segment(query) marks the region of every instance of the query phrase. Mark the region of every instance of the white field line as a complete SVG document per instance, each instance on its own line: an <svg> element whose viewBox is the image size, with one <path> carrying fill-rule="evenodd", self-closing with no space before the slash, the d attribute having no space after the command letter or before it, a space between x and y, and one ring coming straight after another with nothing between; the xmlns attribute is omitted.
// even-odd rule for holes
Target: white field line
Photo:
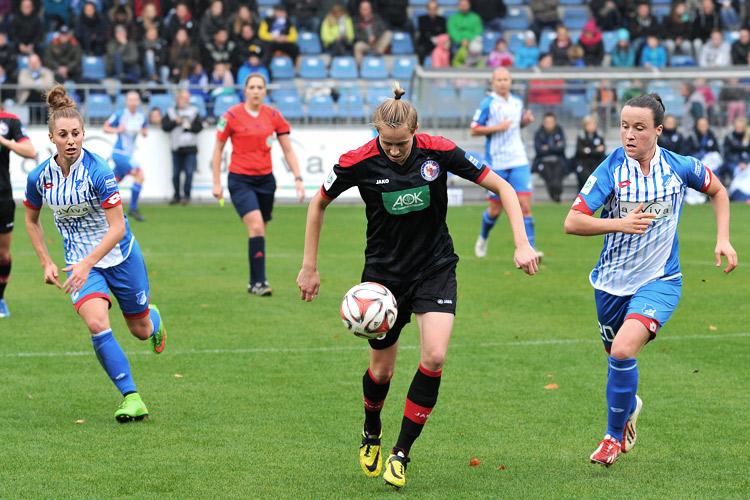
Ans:
<svg viewBox="0 0 750 500"><path fill-rule="evenodd" d="M360 345L308 348L267 348L182 350L172 351L166 350L164 354L169 356L221 354L225 355L266 353L277 354L300 353L317 353L362 351L367 347L364 342ZM526 341L492 342L473 344L450 344L450 350L472 347L507 347L530 346L544 346L589 343L598 341L598 337L593 336L586 339L551 339ZM68 352L34 352L6 353L1 356L7 358L69 357L84 356L94 356L93 351L70 351ZM750 337L750 332L741 332L743 333L675 336L660 336L656 338L660 343L666 341L697 340L711 340L744 337ZM126 355L153 355L152 351L128 351ZM399 349L418 349L418 345L401 345Z"/></svg>

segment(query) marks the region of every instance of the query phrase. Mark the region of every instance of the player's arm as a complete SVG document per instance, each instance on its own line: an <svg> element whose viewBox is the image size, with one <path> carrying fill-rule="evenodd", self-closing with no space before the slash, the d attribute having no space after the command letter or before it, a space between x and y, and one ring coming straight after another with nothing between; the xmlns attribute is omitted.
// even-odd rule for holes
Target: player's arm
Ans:
<svg viewBox="0 0 750 500"><path fill-rule="evenodd" d="M25 223L29 238L34 249L38 256L40 263L44 270L44 279L46 284L53 284L62 290L63 286L58 282L59 272L57 267L52 260L45 243L43 228L40 221L40 209L35 208L25 207Z"/></svg>
<svg viewBox="0 0 750 500"><path fill-rule="evenodd" d="M320 237L325 211L331 201L322 196L319 190L311 201L308 210L306 225L304 250L302 267L298 275L297 282L301 292L301 299L309 302L317 297L320 285L320 277L317 267L317 259Z"/></svg>
<svg viewBox="0 0 750 500"><path fill-rule="evenodd" d="M220 170L223 150L226 143L226 141L222 141L217 139L215 145L211 162L213 177L213 185L212 192L215 197L221 199L223 195L223 190L220 178Z"/></svg>
<svg viewBox="0 0 750 500"><path fill-rule="evenodd" d="M23 157L31 159L35 159L37 154L35 149L31 140L23 140L19 142L5 138L3 135L0 135L0 147L6 148Z"/></svg>
<svg viewBox="0 0 750 500"><path fill-rule="evenodd" d="M105 122L103 126L103 131L106 133L119 133L121 132L120 127L116 127L112 126L109 122Z"/></svg>
<svg viewBox="0 0 750 500"><path fill-rule="evenodd" d="M538 270L538 257L535 250L530 245L526 232L521 209L517 195L512 187L509 183L493 172L489 170L488 174L478 183L483 187L491 191L500 197L511 226L515 248L514 261L517 268L522 269L529 275L535 274Z"/></svg>
<svg viewBox="0 0 750 500"><path fill-rule="evenodd" d="M471 129L471 136L485 136L499 131L503 131L507 130L511 127L512 121L510 118L507 118L493 126L484 125L480 125L476 122L472 122Z"/></svg>
<svg viewBox="0 0 750 500"><path fill-rule="evenodd" d="M295 190L301 204L304 199L305 193L297 156L292 146L289 134L276 135L282 149L285 159L295 178Z"/></svg>
<svg viewBox="0 0 750 500"><path fill-rule="evenodd" d="M717 242L715 248L716 267L721 267L721 255L727 256L728 265L722 272L729 273L737 266L738 262L737 254L730 242L729 234L730 216L730 207L729 198L726 190L718 178L712 175L711 184L705 192L710 198L717 224Z"/></svg>
<svg viewBox="0 0 750 500"><path fill-rule="evenodd" d="M577 204L582 202L577 200L573 208L569 212L564 223L564 228L566 233L575 235L588 236L599 235L609 233L620 232L630 234L644 234L649 227L653 224L653 215L646 213L642 213L643 205L642 203L636 208L629 212L626 217L620 218L599 218L584 212L575 208Z"/></svg>

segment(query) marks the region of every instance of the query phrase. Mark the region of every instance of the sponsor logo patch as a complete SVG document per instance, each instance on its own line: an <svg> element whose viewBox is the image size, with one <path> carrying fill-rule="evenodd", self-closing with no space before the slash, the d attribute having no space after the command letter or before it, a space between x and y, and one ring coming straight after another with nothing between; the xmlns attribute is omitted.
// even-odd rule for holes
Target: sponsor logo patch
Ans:
<svg viewBox="0 0 750 500"><path fill-rule="evenodd" d="M655 307L653 305L646 303L643 308L642 311L643 314L649 316L653 317L655 315L656 311Z"/></svg>
<svg viewBox="0 0 750 500"><path fill-rule="evenodd" d="M479 168L480 166L480 160L475 157L470 153L466 152L464 157L476 167Z"/></svg>
<svg viewBox="0 0 750 500"><path fill-rule="evenodd" d="M665 201L645 202L643 204L643 208L641 212L651 214L654 219L661 219L668 218L672 213L672 200L663 200ZM620 201L620 218L624 217L631 211L638 207L642 203L638 202L632 202Z"/></svg>
<svg viewBox="0 0 750 500"><path fill-rule="evenodd" d="M0 135L4 135L8 133L9 132L9 128L6 122L2 121L1 123L0 121Z"/></svg>
<svg viewBox="0 0 750 500"><path fill-rule="evenodd" d="M144 290L140 290L136 295L137 303L140 305L144 305L146 304L148 299Z"/></svg>
<svg viewBox="0 0 750 500"><path fill-rule="evenodd" d="M593 187L597 181L597 179L594 175L589 176L589 177L581 190L581 194L588 195Z"/></svg>
<svg viewBox="0 0 750 500"><path fill-rule="evenodd" d="M81 217L86 215L90 213L90 208L88 203L80 203L64 206L60 206L52 210L58 218L64 219L69 218Z"/></svg>
<svg viewBox="0 0 750 500"><path fill-rule="evenodd" d="M112 176L108 176L105 180L105 188L109 190L110 189L115 189L117 186L117 182L113 174Z"/></svg>
<svg viewBox="0 0 750 500"><path fill-rule="evenodd" d="M217 125L217 128L220 132L224 132L226 124L226 119L222 118L220 118Z"/></svg>
<svg viewBox="0 0 750 500"><path fill-rule="evenodd" d="M425 185L420 187L394 192L386 192L382 193L382 198L384 206L387 212L394 215L398 215L416 211L420 211L430 206L430 193L429 186Z"/></svg>
<svg viewBox="0 0 750 500"><path fill-rule="evenodd" d="M618 186L620 188L624 188L628 187L631 183L632 182L627 180L619 183Z"/></svg>
<svg viewBox="0 0 750 500"><path fill-rule="evenodd" d="M324 188L326 191L329 190L335 181L337 177L335 173L332 169L326 179L326 180L324 184Z"/></svg>
<svg viewBox="0 0 750 500"><path fill-rule="evenodd" d="M439 176L440 172L440 168L437 162L432 160L428 160L422 164L421 169L421 174L423 178L429 182L435 180Z"/></svg>

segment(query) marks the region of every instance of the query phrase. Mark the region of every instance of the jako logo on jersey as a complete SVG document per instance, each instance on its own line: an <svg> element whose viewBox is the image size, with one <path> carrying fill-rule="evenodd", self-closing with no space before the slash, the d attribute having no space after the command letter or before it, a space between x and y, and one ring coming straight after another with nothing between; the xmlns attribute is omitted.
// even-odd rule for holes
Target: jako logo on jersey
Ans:
<svg viewBox="0 0 750 500"><path fill-rule="evenodd" d="M421 169L421 174L424 179L428 181L433 181L439 176L440 170L438 163L432 160L429 160L422 164Z"/></svg>
<svg viewBox="0 0 750 500"><path fill-rule="evenodd" d="M618 186L620 188L624 188L628 187L631 183L631 182L627 180L619 183Z"/></svg>
<svg viewBox="0 0 750 500"><path fill-rule="evenodd" d="M643 314L653 317L655 315L656 311L655 307L653 305L646 303L643 308L642 311Z"/></svg>
<svg viewBox="0 0 750 500"><path fill-rule="evenodd" d="M597 178L591 174L581 190L581 194L588 195L593 187L597 181Z"/></svg>
<svg viewBox="0 0 750 500"><path fill-rule="evenodd" d="M437 303L441 305L446 304L453 304L453 301L450 299L437 299Z"/></svg>
<svg viewBox="0 0 750 500"><path fill-rule="evenodd" d="M408 213L414 211L420 211L430 206L430 193L429 186L425 185L420 187L401 191L391 192L385 192L381 193L384 206L387 212L391 214L398 215Z"/></svg>
<svg viewBox="0 0 750 500"><path fill-rule="evenodd" d="M147 298L146 293L143 289L136 294L137 303L140 305L145 305L147 302Z"/></svg>
<svg viewBox="0 0 750 500"><path fill-rule="evenodd" d="M376 185L384 184L388 184L389 183L389 179L377 179L376 181Z"/></svg>

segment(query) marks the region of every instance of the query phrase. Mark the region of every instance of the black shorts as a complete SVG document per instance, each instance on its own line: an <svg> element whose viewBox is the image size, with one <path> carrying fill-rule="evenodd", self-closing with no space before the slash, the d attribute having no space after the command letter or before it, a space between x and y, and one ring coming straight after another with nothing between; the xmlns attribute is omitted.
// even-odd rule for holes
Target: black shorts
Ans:
<svg viewBox="0 0 750 500"><path fill-rule="evenodd" d="M12 232L14 226L15 202L11 199L9 200L0 200L0 234L6 234Z"/></svg>
<svg viewBox="0 0 750 500"><path fill-rule="evenodd" d="M415 281L397 282L379 279L376 275L368 274L366 268L362 275L362 282L368 281L380 283L390 290L396 298L398 309L398 316L395 324L382 340L369 340L370 345L373 349L380 350L388 348L396 343L404 326L410 322L412 313L443 312L455 315L457 298L456 263L450 263L449 265L435 270L429 274Z"/></svg>
<svg viewBox="0 0 750 500"><path fill-rule="evenodd" d="M227 179L227 183L233 205L241 218L253 210L260 210L264 222L271 221L276 187L276 182L273 174L254 176L239 174L230 172Z"/></svg>

